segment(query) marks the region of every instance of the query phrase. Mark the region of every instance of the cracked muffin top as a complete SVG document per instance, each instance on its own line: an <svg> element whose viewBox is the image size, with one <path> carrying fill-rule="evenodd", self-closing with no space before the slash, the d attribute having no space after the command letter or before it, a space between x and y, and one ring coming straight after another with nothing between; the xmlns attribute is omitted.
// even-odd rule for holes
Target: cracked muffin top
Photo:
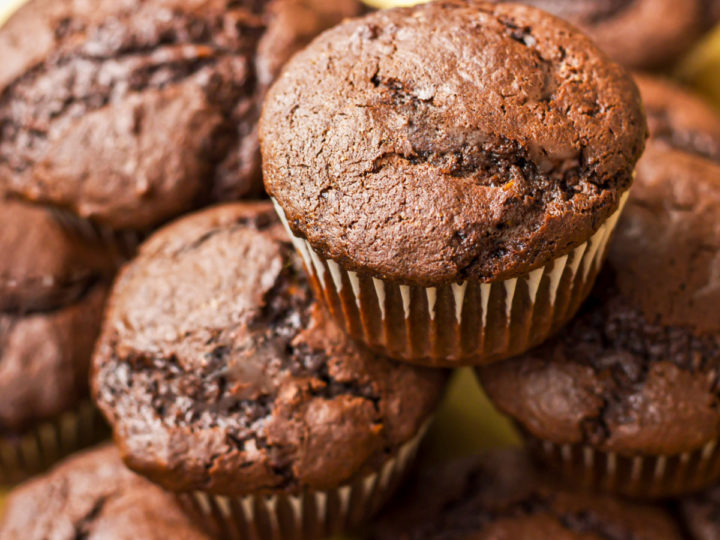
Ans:
<svg viewBox="0 0 720 540"><path fill-rule="evenodd" d="M328 489L376 470L417 433L435 407L444 386L446 373L396 364L355 344L334 325L312 298L299 261L269 202L220 206L183 219L161 230L142 245L138 258L124 268L116 282L94 360L93 388L99 406L110 422L127 465L170 490L195 490L228 495Z"/></svg>
<svg viewBox="0 0 720 540"><path fill-rule="evenodd" d="M91 5L79 0L30 0L0 30L0 172L0 186L22 197L56 205L116 229L145 230L200 204L260 193L261 189L257 124L264 93L284 62L321 30L358 11L356 0L101 0Z"/></svg>
<svg viewBox="0 0 720 540"><path fill-rule="evenodd" d="M268 94L261 120L260 131L265 187L284 209L293 232L305 238L323 257L334 259L348 269L406 283L428 286L472 278L487 281L514 277L542 265L582 243L616 210L621 194L631 185L633 168L645 145L646 125L638 92L631 78L570 25L536 9L518 5L493 5L483 2L445 0L411 8L377 12L330 29L290 61Z"/></svg>
<svg viewBox="0 0 720 540"><path fill-rule="evenodd" d="M114 250L99 240L95 241L82 237L66 229L47 209L17 201L0 199L0 252L13 255L0 258L0 311L13 311L24 312L56 308L77 298L96 280L110 276L114 273L118 255Z"/></svg>
<svg viewBox="0 0 720 540"><path fill-rule="evenodd" d="M195 527L178 505L173 497L124 467L116 448L105 446L78 455L68 460L46 475L32 480L14 490L8 498L3 519L0 523L0 537L6 540L98 540L111 538L115 540L209 540L208 536Z"/></svg>
<svg viewBox="0 0 720 540"><path fill-rule="evenodd" d="M693 450L720 437L720 322L717 307L720 303L720 164L706 158L718 145L717 116L708 110L709 118L693 114L700 106L689 93L674 101L659 99L658 83L642 82L640 87L648 94L651 140L638 168L636 181L610 247L608 261L587 304L557 338L516 359L480 370L485 388L495 403L535 436L558 443L584 443L610 451L656 454L675 454Z"/></svg>
<svg viewBox="0 0 720 540"><path fill-rule="evenodd" d="M660 509L598 495L575 493L557 488L539 475L531 466L527 457L519 450L503 450L444 464L420 472L388 511L383 514L371 538L375 540L445 540L468 539L599 540L679 540L682 536L669 516Z"/></svg>
<svg viewBox="0 0 720 540"><path fill-rule="evenodd" d="M561 17L576 25L597 43L599 47L620 63L633 68L654 68L665 67L687 50L720 19L720 0L523 0L523 3L532 5Z"/></svg>

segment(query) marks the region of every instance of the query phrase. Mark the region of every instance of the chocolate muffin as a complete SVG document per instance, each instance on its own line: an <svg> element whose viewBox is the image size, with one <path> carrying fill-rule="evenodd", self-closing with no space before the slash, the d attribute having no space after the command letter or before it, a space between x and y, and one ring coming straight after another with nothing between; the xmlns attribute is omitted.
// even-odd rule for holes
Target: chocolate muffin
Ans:
<svg viewBox="0 0 720 540"><path fill-rule="evenodd" d="M522 352L554 332L571 316L591 286L646 137L646 125L637 89L628 75L571 26L534 8L455 0L374 13L330 29L292 59L268 95L261 122L264 180L333 315L351 335L396 358L435 365L485 363Z"/></svg>
<svg viewBox="0 0 720 540"><path fill-rule="evenodd" d="M92 7L70 0L30 0L0 30L0 153L0 187L27 199L48 203L112 229L145 230L203 203L261 193L256 123L264 93L284 62L316 33L358 10L354 0L140 0L95 2Z"/></svg>
<svg viewBox="0 0 720 540"><path fill-rule="evenodd" d="M537 7L573 23L589 36L606 52L621 64L634 68L660 68L667 67L695 44L720 18L720 1L714 0L521 0L521 3ZM363 0L374 7L387 8L422 3L421 0Z"/></svg>
<svg viewBox="0 0 720 540"><path fill-rule="evenodd" d="M720 18L720 0L684 0L679 2L675 0L523 0L523 2L538 7L574 23L589 36L606 52L617 61L631 68L660 68L667 67L695 44Z"/></svg>
<svg viewBox="0 0 720 540"><path fill-rule="evenodd" d="M0 250L7 256L0 258L0 311L21 311L52 310L76 299L100 276L112 275L118 262L118 254L101 242L88 241L69 232L55 219L52 213L43 208L14 201L0 199Z"/></svg>
<svg viewBox="0 0 720 540"><path fill-rule="evenodd" d="M685 527L689 534L689 537L693 540L716 540L720 539L720 486L708 491L708 492L690 497L680 502L681 513Z"/></svg>
<svg viewBox="0 0 720 540"><path fill-rule="evenodd" d="M616 500L606 496L575 493L555 486L533 469L525 455L520 450L505 450L449 463L423 472L404 490L404 494L382 518L371 537L375 540L429 540L458 539L569 540L592 539L679 540L682 536L669 516L660 509Z"/></svg>
<svg viewBox="0 0 720 540"><path fill-rule="evenodd" d="M94 243L70 233L54 220L53 215L44 209L13 201L0 201L0 252L7 254L0 262L0 484L13 483L43 469L67 453L89 444L106 434L100 419L89 402L88 375L93 346L100 329L100 322L109 280L115 269L115 256L100 243Z"/></svg>
<svg viewBox="0 0 720 540"><path fill-rule="evenodd" d="M716 257L720 242L720 165L708 159L718 147L718 117L697 114L702 104L691 105L691 95L667 94L676 97L663 103L655 92L661 83L640 82L648 97L652 141L638 166L636 183L610 250L609 260L590 299L579 315L558 338L516 359L479 371L486 390L501 410L511 415L526 433L540 456L568 476L588 487L608 489L635 496L661 497L702 489L720 480L720 397L720 320L716 314L720 295L720 264Z"/></svg>
<svg viewBox="0 0 720 540"><path fill-rule="evenodd" d="M117 540L206 540L210 538L188 519L173 497L139 476L129 471L123 464L116 449L106 446L73 457L44 476L33 480L17 488L10 494L3 519L0 523L0 537L6 540L75 540L80 538L90 540L110 539Z"/></svg>
<svg viewBox="0 0 720 540"><path fill-rule="evenodd" d="M666 79L636 73L635 79L640 89L646 112L651 138L651 144L664 148L678 150L720 163L720 116L714 108L698 96Z"/></svg>
<svg viewBox="0 0 720 540"><path fill-rule="evenodd" d="M269 202L220 206L180 220L156 233L141 247L139 256L123 269L114 287L94 360L93 389L98 404L112 425L124 459L128 466L169 490L184 494L184 500L200 518L221 528L223 537L286 535L320 536L368 516L393 488L415 450L418 439L443 391L445 372L395 364L352 342L331 322L313 298L290 243Z"/></svg>

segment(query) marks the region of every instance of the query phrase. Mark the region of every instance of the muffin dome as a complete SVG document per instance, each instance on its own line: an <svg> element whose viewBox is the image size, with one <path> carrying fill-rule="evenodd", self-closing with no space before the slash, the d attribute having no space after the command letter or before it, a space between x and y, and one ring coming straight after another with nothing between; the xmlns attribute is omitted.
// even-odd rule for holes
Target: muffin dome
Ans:
<svg viewBox="0 0 720 540"><path fill-rule="evenodd" d="M535 470L527 456L518 449L487 453L448 463L420 472L408 486L405 493L381 519L372 540L454 540L460 538L571 540L590 538L653 540L678 540L682 537L669 515L660 509L587 493L576 493L559 487Z"/></svg>
<svg viewBox="0 0 720 540"><path fill-rule="evenodd" d="M116 283L94 361L94 392L100 407L110 421L126 462L134 469L173 491L201 490L220 495L297 492L308 489L329 489L378 469L396 451L415 436L438 401L447 375L443 372L396 365L358 346L337 329L313 301L297 259L269 203L227 205L190 216L160 231L141 247L139 257L124 269Z"/></svg>
<svg viewBox="0 0 720 540"><path fill-rule="evenodd" d="M292 232L306 239L320 255L348 269L408 284L427 286L473 278L485 281L514 277L542 265L582 243L617 209L621 194L630 186L633 168L644 147L646 127L638 93L630 77L571 26L531 7L445 0L414 8L377 12L330 29L292 59L268 95L260 126L266 188L286 213Z"/></svg>
<svg viewBox="0 0 720 540"><path fill-rule="evenodd" d="M284 62L319 31L358 11L354 0L340 0L330 3L317 0L104 0L92 3L69 0L30 0L0 30L0 47L4 60L0 65L0 187L28 199L56 205L115 229L146 230L206 202L255 194L261 191L257 122L264 93Z"/></svg>
<svg viewBox="0 0 720 540"><path fill-rule="evenodd" d="M675 0L525 0L525 2L559 16L578 26L612 57L624 65L635 68L664 68L692 47L694 43L720 19L720 0L684 0L679 2Z"/></svg>
<svg viewBox="0 0 720 540"><path fill-rule="evenodd" d="M16 311L23 312L54 309L75 300L95 282L114 273L118 254L112 249L99 241L92 241L68 231L44 208L15 201L0 200L0 252L13 255L0 258L0 311Z"/></svg>
<svg viewBox="0 0 720 540"><path fill-rule="evenodd" d="M583 452L598 450L606 453L602 462L618 473L618 488L639 496L660 496L694 490L712 483L717 474L713 464L720 460L715 450L720 432L720 402L717 391L720 380L720 318L716 315L720 297L720 222L720 165L704 157L720 140L712 138L713 122L691 112L701 110L702 102L675 112L674 107L694 99L686 94L680 99L663 101L650 94L651 141L639 165L631 195L609 250L608 260L589 299L576 318L555 339L519 358L480 370L484 387L500 409L510 414L532 436L553 445L584 445ZM563 459L584 459L567 446ZM641 87L657 91L662 82L642 82ZM629 469L623 471L613 456L624 456ZM605 484L610 473L596 481Z"/></svg>
<svg viewBox="0 0 720 540"><path fill-rule="evenodd" d="M116 449L107 445L78 455L68 460L46 475L35 479L12 492L9 497L3 519L0 523L0 536L6 540L39 540L73 538L128 540L140 538L144 540L209 540L210 537L196 527L179 507L173 497L130 471L124 466Z"/></svg>

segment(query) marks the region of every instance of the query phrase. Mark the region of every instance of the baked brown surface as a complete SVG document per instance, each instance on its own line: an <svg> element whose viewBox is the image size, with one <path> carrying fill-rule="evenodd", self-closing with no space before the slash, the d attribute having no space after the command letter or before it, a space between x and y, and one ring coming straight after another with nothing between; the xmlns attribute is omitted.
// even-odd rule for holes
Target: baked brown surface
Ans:
<svg viewBox="0 0 720 540"><path fill-rule="evenodd" d="M683 151L720 163L720 117L716 109L697 95L669 80L644 74L635 74L634 78L640 89L645 109L652 142L667 148Z"/></svg>
<svg viewBox="0 0 720 540"><path fill-rule="evenodd" d="M0 30L0 186L29 199L57 205L116 229L147 229L200 204L219 199L232 199L261 192L259 157L256 126L264 93L286 59L319 31L360 10L355 0L136 0L87 2L83 0L30 0Z"/></svg>
<svg viewBox="0 0 720 540"><path fill-rule="evenodd" d="M297 492L303 489L329 489L376 469L416 434L440 398L446 376L444 372L395 364L355 344L333 325L312 298L302 268L269 202L221 206L183 219L159 231L142 246L138 258L124 268L114 287L103 331L94 360L93 390L99 404L112 426L127 465L174 491L198 490L229 495L270 492Z"/></svg>
<svg viewBox="0 0 720 540"><path fill-rule="evenodd" d="M21 312L53 309L76 299L96 280L110 276L114 273L117 260L114 250L100 242L78 237L61 226L49 211L43 208L15 201L0 200L0 252L6 255L0 258L0 311L17 311Z"/></svg>
<svg viewBox="0 0 720 540"><path fill-rule="evenodd" d="M710 110L700 114L702 103L693 103L691 94L677 95L677 89L663 102L657 86L645 80L640 87L647 90L653 112L649 113L652 137L638 169L630 200L612 241L607 264L590 299L573 322L555 340L515 360L480 371L490 397L535 436L559 443L587 443L604 450L651 454L675 454L697 449L720 436L720 319L716 313L720 298L720 223L720 164L706 158L720 142L715 127L720 121Z"/></svg>
<svg viewBox="0 0 720 540"><path fill-rule="evenodd" d="M720 2L715 0L524 0L524 3L531 4L563 18L577 25L613 58L624 65L635 68L665 68L689 49L720 19Z"/></svg>
<svg viewBox="0 0 720 540"><path fill-rule="evenodd" d="M51 419L62 413L73 409L89 397L88 376L93 347L100 330L104 303L108 289L107 283L98 282L85 291L80 298L60 308L51 311L28 313L0 313L0 436L19 434L32 427L36 422Z"/></svg>
<svg viewBox="0 0 720 540"><path fill-rule="evenodd" d="M412 8L377 12L328 30L291 61L269 93L260 124L265 186L286 212L292 231L306 238L322 256L336 260L342 267L409 284L430 285L472 278L492 280L521 275L584 242L617 207L620 195L631 183L632 170L644 147L646 127L637 90L630 77L569 25L530 7L446 0Z"/></svg>
<svg viewBox="0 0 720 540"><path fill-rule="evenodd" d="M681 512L684 522L686 528L689 532L692 540L718 540L720 537L720 488L715 488L701 494L682 500L680 504Z"/></svg>
<svg viewBox="0 0 720 540"><path fill-rule="evenodd" d="M459 539L566 540L666 540L683 538L668 515L659 509L595 495L576 493L559 489L540 477L520 450L496 451L430 468L421 472L407 486L404 493L380 519L380 523L371 536L375 540L454 540Z"/></svg>
<svg viewBox="0 0 720 540"><path fill-rule="evenodd" d="M124 466L116 449L108 445L77 455L58 466L49 473L30 481L11 492L0 527L0 536L5 540L99 540L103 539L124 540L209 540L208 536L194 526L178 506L173 497L130 471Z"/></svg>

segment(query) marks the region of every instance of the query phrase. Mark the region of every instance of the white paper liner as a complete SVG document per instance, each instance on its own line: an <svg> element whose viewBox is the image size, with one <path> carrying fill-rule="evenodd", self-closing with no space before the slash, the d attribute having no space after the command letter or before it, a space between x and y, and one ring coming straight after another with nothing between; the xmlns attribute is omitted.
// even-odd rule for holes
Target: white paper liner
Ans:
<svg viewBox="0 0 720 540"><path fill-rule="evenodd" d="M429 425L428 421L415 437L400 448L396 455L387 461L379 471L351 483L332 490L309 492L297 495L281 495L232 497L213 495L198 491L179 495L180 502L202 524L222 539L307 540L327 537L355 527L376 513L397 487L414 459L419 445Z"/></svg>
<svg viewBox="0 0 720 540"><path fill-rule="evenodd" d="M89 400L81 403L75 410L65 412L53 420L40 423L24 434L16 437L0 437L0 484L14 484L45 470L61 459L78 450L101 441L107 436L107 430L100 414Z"/></svg>
<svg viewBox="0 0 720 540"><path fill-rule="evenodd" d="M546 440L539 440L528 436L529 447L539 459L561 474L568 481L586 489L599 490L636 498L663 498L679 496L704 489L720 481L720 448L717 439L696 450L675 455L626 455L615 452L604 452L584 444L556 444Z"/></svg>
<svg viewBox="0 0 720 540"><path fill-rule="evenodd" d="M392 357L438 366L479 365L519 354L542 342L572 317L590 291L606 254L609 240L627 200L626 193L621 196L619 208L596 232L588 241L570 252L520 277L489 283L472 280L428 288L404 285L346 270L333 260L323 258L313 250L308 241L293 234L281 207L273 200L277 212L334 319L352 336Z"/></svg>

